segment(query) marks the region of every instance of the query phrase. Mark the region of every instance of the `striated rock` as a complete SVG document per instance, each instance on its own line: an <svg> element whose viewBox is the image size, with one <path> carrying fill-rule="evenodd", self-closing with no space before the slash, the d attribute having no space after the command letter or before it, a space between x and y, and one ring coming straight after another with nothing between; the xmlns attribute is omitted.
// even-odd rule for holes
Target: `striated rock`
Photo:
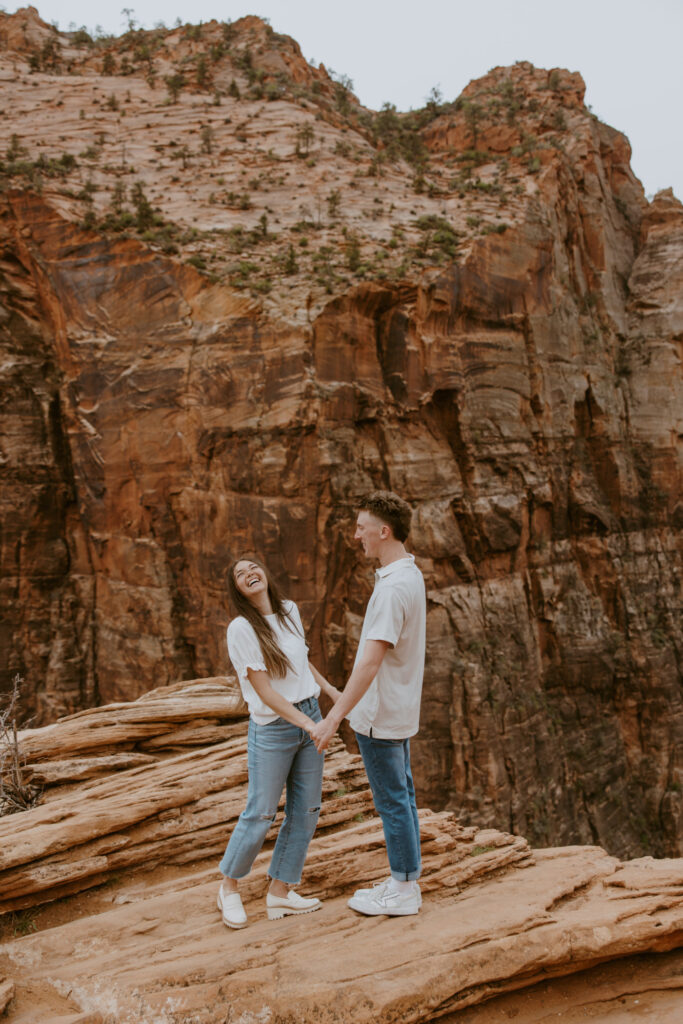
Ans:
<svg viewBox="0 0 683 1024"><path fill-rule="evenodd" d="M303 611L315 660L339 684L349 670L372 575L352 542L354 501L370 487L387 486L405 495L415 509L411 543L428 582L428 655L421 731L412 746L421 803L479 824L529 835L535 844L601 843L620 856L681 853L681 523L681 289L683 230L678 200L664 192L649 205L629 166L629 142L585 110L580 75L523 64L495 69L414 130L430 159L422 181L394 148L406 119L384 111L385 128L318 69L307 72L290 40L272 39L259 19L244 19L212 72L221 104L193 77L175 104L151 87L144 72L102 76L101 57L65 40L58 113L45 102L54 77L38 70L27 84L12 71L17 52L0 53L0 87L15 90L45 156L59 162L67 116L77 168L31 191L28 178L13 177L0 212L2 431L0 583L5 686L16 671L25 677L25 710L39 724L93 705L127 700L175 680L226 673L224 573L231 559L246 550L262 554ZM177 225L174 256L163 236L123 238L105 226L114 197L111 167L128 168L123 146L166 225ZM214 22L199 41L181 28L163 36L154 57L158 74L196 66L224 31ZM252 96L244 64L248 45L264 75L286 63L305 95L272 74L278 98ZM80 195L86 171L95 186L89 222ZM198 104L212 151L197 145ZM216 268L214 281L180 259ZM357 238L359 265L353 272L349 236ZM302 156L303 128L317 136ZM171 152L185 146L186 174ZM113 55L130 61L130 38ZM283 267L291 244L298 270ZM234 76L243 98L226 95ZM256 180L241 210L245 181Z"/></svg>
<svg viewBox="0 0 683 1024"><path fill-rule="evenodd" d="M11 979L4 978L0 978L0 1015L6 1010L14 996L15 992L15 988Z"/></svg>
<svg viewBox="0 0 683 1024"><path fill-rule="evenodd" d="M221 854L233 824L246 803L246 732L245 709L235 685L209 679L184 683L149 694L132 704L93 709L43 728L20 733L21 749L31 781L71 784L46 791L44 802L26 813L0 818L0 915L99 885L125 868L180 863ZM348 755L339 741L327 759L326 797L318 829L323 831L366 814L373 807L360 758ZM174 750L195 747L174 757ZM116 773L104 778L100 777L113 767ZM79 757L85 751L98 757ZM155 754L137 753L136 747Z"/></svg>
<svg viewBox="0 0 683 1024"><path fill-rule="evenodd" d="M172 749L177 746L201 746L233 735L234 731L220 732L221 728L232 728L224 723L245 717L246 707L235 676L186 681L148 692L132 704L109 705L85 710L58 720L54 725L36 729L24 729L18 735L22 755L30 771L36 771L53 758L58 760L50 763L69 765L79 760L77 755L91 753L104 755L118 746L145 749L149 747ZM122 758L125 754L117 753L111 756Z"/></svg>
<svg viewBox="0 0 683 1024"><path fill-rule="evenodd" d="M0 49L23 55L41 48L48 42L54 40L64 41L64 37L60 35L56 29L42 21L36 8L29 6L9 15L5 15L0 23Z"/></svg>
<svg viewBox="0 0 683 1024"><path fill-rule="evenodd" d="M531 850L526 840L500 831L460 825L452 813L421 810L423 907L417 917L367 919L349 910L345 902L359 883L374 883L386 874L386 853L380 821L375 817L360 759L337 746L326 759L322 819L310 848L301 887L325 901L315 918L267 921L264 900L269 851L262 852L241 889L250 924L241 932L225 929L216 910L217 858L245 796L245 747L242 735L97 780L74 783L70 792L48 791L44 805L0 821L0 912L21 907L34 909L8 915L0 947L0 994L8 998L8 1024L109 1024L113 1020L141 1024L222 1024L227 1020L287 1021L426 1022L445 1019L456 1024L496 1024L523 1004L526 1021L542 1021L571 992L571 1007L597 1008L599 999L623 1005L642 991L663 1022L680 997L681 955L683 944L683 861L644 858L624 864L595 846ZM191 702L213 701L213 714L224 719L234 690L213 680L195 680L114 708L103 708L76 719L100 718L103 743L112 714L119 713L124 731L109 748L140 740L135 727L145 719L171 731ZM63 764L69 762L74 718L28 733L33 752L53 750L56 735L64 734ZM232 719L244 731L245 719Z"/></svg>
<svg viewBox="0 0 683 1024"><path fill-rule="evenodd" d="M614 898L611 877L617 862L597 849L572 848L536 852L534 866L499 868L494 877L474 871L460 894L452 887L457 874L443 869L430 881L432 832L426 822L426 870L422 910L417 917L405 919L361 918L346 907L346 897L372 860L371 850L354 834L328 840L326 850L316 843L306 887L326 900L312 930L291 917L278 926L265 920L263 863L246 896L249 927L239 934L225 929L215 911L215 879L185 877L182 888L167 886L128 893L126 905L0 947L0 955L35 993L51 989L70 999L74 1022L79 1012L95 1014L93 1024L112 1014L131 1020L220 1022L231 1012L234 1019L297 1020L429 1021L551 978L585 971L607 960L650 950L662 952L682 945L681 896L665 898L634 890L626 902ZM26 1010L19 1004L11 1024L27 1022ZM620 972L620 993L629 992L629 974ZM326 887L341 867L339 887ZM473 850L470 863L486 857Z"/></svg>
<svg viewBox="0 0 683 1024"><path fill-rule="evenodd" d="M506 1024L516 1017L528 1024L545 1024L553 1020L573 1024L590 1019L606 1024L631 1024L634 1018L651 1019L667 1024L674 1024L680 1016L683 960L683 954L676 952L652 956L626 957L616 962L608 963L573 976L541 982L533 988L496 998L490 1002L440 1018L448 1024Z"/></svg>

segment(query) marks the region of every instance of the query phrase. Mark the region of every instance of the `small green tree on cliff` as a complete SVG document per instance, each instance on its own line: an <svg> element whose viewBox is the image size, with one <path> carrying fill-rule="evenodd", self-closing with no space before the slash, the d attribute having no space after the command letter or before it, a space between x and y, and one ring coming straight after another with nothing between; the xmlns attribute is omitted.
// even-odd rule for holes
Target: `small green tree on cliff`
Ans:
<svg viewBox="0 0 683 1024"><path fill-rule="evenodd" d="M311 124L306 124L299 127L296 132L296 140L295 151L297 156L308 156L310 148L315 138L314 132Z"/></svg>
<svg viewBox="0 0 683 1024"><path fill-rule="evenodd" d="M482 112L481 108L477 103L468 101L464 105L465 122L470 130L472 137L472 148L476 149L478 137L478 125Z"/></svg>
<svg viewBox="0 0 683 1024"><path fill-rule="evenodd" d="M185 77L180 73L177 72L172 75L165 76L164 79L169 95L170 100L173 104L177 103L180 92L185 84Z"/></svg>
<svg viewBox="0 0 683 1024"><path fill-rule="evenodd" d="M200 132L201 140L201 147L203 152L209 155L212 153L214 133L210 125L203 125Z"/></svg>
<svg viewBox="0 0 683 1024"><path fill-rule="evenodd" d="M144 193L143 187L140 182L135 182L131 190L131 199L136 210L136 225L139 231L144 231L153 226L155 222L155 215L152 207Z"/></svg>

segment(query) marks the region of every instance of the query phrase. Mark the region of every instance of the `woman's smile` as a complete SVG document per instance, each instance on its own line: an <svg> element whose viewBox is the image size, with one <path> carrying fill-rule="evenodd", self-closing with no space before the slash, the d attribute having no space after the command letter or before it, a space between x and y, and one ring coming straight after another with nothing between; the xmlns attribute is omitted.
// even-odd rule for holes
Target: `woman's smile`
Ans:
<svg viewBox="0 0 683 1024"><path fill-rule="evenodd" d="M265 574L255 563L241 562L235 567L234 576L235 582L239 590L246 596L267 589L267 583Z"/></svg>

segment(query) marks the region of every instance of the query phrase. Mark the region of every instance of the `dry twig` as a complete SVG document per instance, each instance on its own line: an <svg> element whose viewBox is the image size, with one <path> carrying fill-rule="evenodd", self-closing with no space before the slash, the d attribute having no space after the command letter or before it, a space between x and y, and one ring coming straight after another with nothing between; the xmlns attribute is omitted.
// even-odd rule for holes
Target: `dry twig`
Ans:
<svg viewBox="0 0 683 1024"><path fill-rule="evenodd" d="M40 792L38 788L30 784L24 777L17 734L17 718L20 700L20 688L23 681L18 673L13 680L12 690L9 694L6 707L0 711L0 816L14 813L25 810L35 805L39 801Z"/></svg>

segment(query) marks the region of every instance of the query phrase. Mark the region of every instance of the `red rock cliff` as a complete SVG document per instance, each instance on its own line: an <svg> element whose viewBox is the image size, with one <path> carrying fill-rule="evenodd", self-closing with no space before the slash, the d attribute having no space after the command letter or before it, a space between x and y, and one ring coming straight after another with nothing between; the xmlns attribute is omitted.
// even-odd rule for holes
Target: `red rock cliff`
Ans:
<svg viewBox="0 0 683 1024"><path fill-rule="evenodd" d="M414 506L411 545L426 575L429 596L428 647L422 726L413 748L422 804L530 836L534 843L600 842L620 856L681 852L681 380L683 209L669 192L648 203L630 169L628 141L584 110L581 76L518 65L493 71L412 129L429 158L417 168L391 156L392 135L377 137L350 93L328 102L333 87L319 70L320 150L308 160L301 126L313 122L309 96L222 100L212 130L225 150L193 151L192 188L150 150L150 108L134 120L149 87L142 76L110 77L105 88L128 90L133 105L90 168L96 216L83 218L70 191L44 180L41 195L14 171L2 200L2 508L3 678L22 672L38 722L92 703L131 699L157 685L226 671L224 569L243 550L259 550L302 608L315 657L338 683L349 669L372 578L352 540L355 497L375 486L397 490ZM211 279L160 250L158 235L142 241L105 230L106 155L137 144L135 174L165 184L156 209L186 226L224 211L201 213L204 184L275 158L238 141L241 130L253 138L258 117L273 152L285 137L278 166L294 169L252 193L253 211L237 213L260 246L260 271L234 268ZM99 72L95 56L74 54L69 72L50 80L67 110L76 110ZM227 228L176 238L179 254L221 259ZM190 95L157 111L160 140L170 109L177 138L197 129ZM267 85L269 41L257 19L243 19L235 38L248 38ZM324 217L296 206L301 183L326 204ZM291 82L306 79L298 49L278 42L292 67ZM243 50L221 59L245 91ZM22 86L27 104L49 81L40 69ZM165 49L195 46L178 30L166 38ZM281 263L289 245L297 268ZM314 245L298 247L302 230Z"/></svg>

